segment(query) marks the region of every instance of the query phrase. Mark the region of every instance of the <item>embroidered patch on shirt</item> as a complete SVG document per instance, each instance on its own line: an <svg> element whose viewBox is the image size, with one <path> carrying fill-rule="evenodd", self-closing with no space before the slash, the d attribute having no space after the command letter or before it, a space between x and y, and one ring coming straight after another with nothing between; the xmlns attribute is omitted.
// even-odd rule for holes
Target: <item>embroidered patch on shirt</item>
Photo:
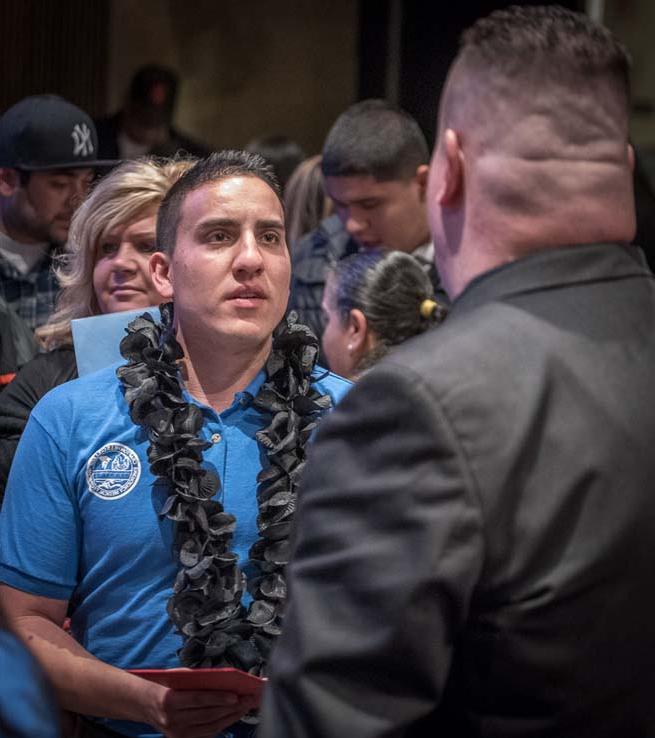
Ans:
<svg viewBox="0 0 655 738"><path fill-rule="evenodd" d="M136 486L141 474L141 464L138 456L131 448L119 443L107 443L93 454L87 462L86 473L87 484L90 492L99 498L108 500L121 498L126 495Z"/></svg>

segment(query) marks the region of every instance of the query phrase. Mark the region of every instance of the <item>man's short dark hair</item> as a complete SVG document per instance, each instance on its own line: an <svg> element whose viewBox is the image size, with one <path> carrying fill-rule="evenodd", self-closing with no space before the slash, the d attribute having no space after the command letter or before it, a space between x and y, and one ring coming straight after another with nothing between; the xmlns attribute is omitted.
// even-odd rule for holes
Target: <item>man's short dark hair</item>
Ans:
<svg viewBox="0 0 655 738"><path fill-rule="evenodd" d="M429 162L429 149L424 136L417 122L407 113L383 100L372 99L356 103L339 116L329 132L324 145L322 155L322 171L325 176L371 176L380 181L408 179L414 175L419 166Z"/></svg>
<svg viewBox="0 0 655 738"><path fill-rule="evenodd" d="M229 178L245 176L252 176L260 179L272 188L284 210L279 185L270 165L259 155L239 150L224 150L200 160L173 185L164 198L159 209L157 219L157 249L170 254L174 250L182 205L189 193L206 185Z"/></svg>
<svg viewBox="0 0 655 738"><path fill-rule="evenodd" d="M460 57L467 66L497 71L508 77L518 77L537 69L564 83L582 78L606 77L613 81L618 92L629 98L630 57L625 48L606 27L592 20L584 14L568 10L560 6L541 6L525 7L513 6L506 9L498 10L479 20L462 34Z"/></svg>

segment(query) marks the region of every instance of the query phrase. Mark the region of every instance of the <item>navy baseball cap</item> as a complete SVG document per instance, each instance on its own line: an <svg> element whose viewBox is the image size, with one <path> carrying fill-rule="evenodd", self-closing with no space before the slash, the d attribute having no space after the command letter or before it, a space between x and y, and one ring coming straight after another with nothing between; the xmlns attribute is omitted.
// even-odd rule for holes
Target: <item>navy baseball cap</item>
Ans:
<svg viewBox="0 0 655 738"><path fill-rule="evenodd" d="M118 161L97 159L98 140L95 126L90 116L73 104L56 95L38 95L25 98L8 109L0 118L0 166L30 171L71 168L114 166Z"/></svg>

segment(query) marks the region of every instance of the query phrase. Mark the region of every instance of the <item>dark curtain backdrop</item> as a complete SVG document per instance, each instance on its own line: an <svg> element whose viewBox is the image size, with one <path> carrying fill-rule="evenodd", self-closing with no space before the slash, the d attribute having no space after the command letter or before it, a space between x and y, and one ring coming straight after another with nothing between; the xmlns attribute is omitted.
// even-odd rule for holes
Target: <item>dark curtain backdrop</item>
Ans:
<svg viewBox="0 0 655 738"><path fill-rule="evenodd" d="M29 94L52 93L60 94L93 115L103 113L105 108L108 36L109 0L0 0L0 68L3 72L0 87L0 112Z"/></svg>
<svg viewBox="0 0 655 738"><path fill-rule="evenodd" d="M467 0L457 3L448 3L437 0L401 0L400 5L400 23L398 28L389 28L394 0L360 0L359 65L359 99L370 97L384 97L388 86L386 76L389 70L385 62L390 45L390 35L400 34L399 64L394 71L399 75L397 103L415 117L424 131L431 147L435 136L438 98L449 67L457 52L459 37L462 31L480 17L486 15L495 9L512 5L532 5L555 4L540 0L509 0L505 2L489 0ZM584 0L560 0L557 4L576 10L584 10Z"/></svg>

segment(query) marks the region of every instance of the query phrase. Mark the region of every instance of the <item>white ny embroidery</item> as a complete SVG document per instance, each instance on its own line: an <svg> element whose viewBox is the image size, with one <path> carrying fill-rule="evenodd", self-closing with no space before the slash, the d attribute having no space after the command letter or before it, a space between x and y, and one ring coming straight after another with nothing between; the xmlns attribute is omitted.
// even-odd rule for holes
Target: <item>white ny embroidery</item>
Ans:
<svg viewBox="0 0 655 738"><path fill-rule="evenodd" d="M71 134L74 143L73 156L88 156L94 152L94 148L91 139L91 129L84 123L75 125Z"/></svg>

